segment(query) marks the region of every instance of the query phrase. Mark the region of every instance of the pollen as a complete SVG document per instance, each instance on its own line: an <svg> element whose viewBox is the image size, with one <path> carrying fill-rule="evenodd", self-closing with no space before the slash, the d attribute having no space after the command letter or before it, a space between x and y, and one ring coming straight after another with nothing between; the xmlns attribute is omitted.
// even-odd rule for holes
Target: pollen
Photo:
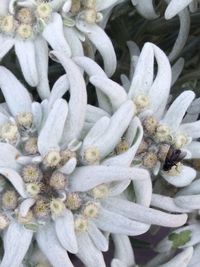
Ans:
<svg viewBox="0 0 200 267"><path fill-rule="evenodd" d="M87 231L88 227L88 223L87 219L83 216L79 215L75 218L74 224L75 226L75 230L80 233Z"/></svg>
<svg viewBox="0 0 200 267"><path fill-rule="evenodd" d="M151 168L155 167L155 166L157 163L158 159L156 153L152 152L147 152L144 157L143 160L143 165L146 167L151 169Z"/></svg>
<svg viewBox="0 0 200 267"><path fill-rule="evenodd" d="M35 204L33 208L33 212L37 219L44 219L48 218L49 214L50 214L49 203L43 199L38 199Z"/></svg>
<svg viewBox="0 0 200 267"><path fill-rule="evenodd" d="M97 17L97 13L95 9L91 8L90 9L86 9L84 12L84 17L86 22L90 24L94 24L96 21Z"/></svg>
<svg viewBox="0 0 200 267"><path fill-rule="evenodd" d="M50 167L53 168L59 165L59 164L61 160L61 156L59 151L50 151L44 158L43 163L46 167Z"/></svg>
<svg viewBox="0 0 200 267"><path fill-rule="evenodd" d="M96 0L83 0L83 6L86 8L93 8L93 10L96 6Z"/></svg>
<svg viewBox="0 0 200 267"><path fill-rule="evenodd" d="M144 128L147 132L149 135L150 133L150 135L155 133L158 123L155 117L151 116L150 116L146 118L143 123Z"/></svg>
<svg viewBox="0 0 200 267"><path fill-rule="evenodd" d="M138 111L140 111L146 108L150 105L150 102L148 97L144 95L138 95L134 100L134 102Z"/></svg>
<svg viewBox="0 0 200 267"><path fill-rule="evenodd" d="M93 164L98 164L100 160L100 152L98 148L96 147L92 147L88 149L86 149L86 151L84 153L84 159L86 162L87 163L92 165Z"/></svg>
<svg viewBox="0 0 200 267"><path fill-rule="evenodd" d="M5 191L2 196L2 204L4 208L10 210L14 210L16 208L18 200L16 192L12 190L7 190L9 191Z"/></svg>
<svg viewBox="0 0 200 267"><path fill-rule="evenodd" d="M8 123L3 124L0 130L0 137L5 141L11 143L16 142L19 136L18 128L17 128L16 124L8 122Z"/></svg>
<svg viewBox="0 0 200 267"><path fill-rule="evenodd" d="M51 6L47 3L42 3L38 4L38 5L36 9L36 15L38 18L45 19L43 20L49 19L50 15L51 17L52 11L52 10Z"/></svg>
<svg viewBox="0 0 200 267"><path fill-rule="evenodd" d="M96 218L98 214L99 210L99 206L98 203L93 202L89 202L85 204L82 210L82 214L87 218Z"/></svg>
<svg viewBox="0 0 200 267"><path fill-rule="evenodd" d="M81 6L81 0L72 0L71 10L70 10L73 15L77 14L80 10Z"/></svg>
<svg viewBox="0 0 200 267"><path fill-rule="evenodd" d="M91 192L93 197L96 199L102 199L107 197L109 192L109 189L107 185L106 184L103 184L99 185L93 188Z"/></svg>
<svg viewBox="0 0 200 267"><path fill-rule="evenodd" d="M5 33L13 33L15 29L15 21L13 16L11 15L7 15L9 16L6 16L1 19L1 23L0 26L1 30Z"/></svg>
<svg viewBox="0 0 200 267"><path fill-rule="evenodd" d="M129 148L128 142L125 140L121 140L121 142L117 145L115 151L116 149L116 154L120 154L126 152Z"/></svg>
<svg viewBox="0 0 200 267"><path fill-rule="evenodd" d="M156 131L155 136L157 140L161 142L166 141L170 141L170 136L171 132L169 127L165 125L159 125L156 129Z"/></svg>
<svg viewBox="0 0 200 267"><path fill-rule="evenodd" d="M188 140L186 136L187 135L181 134L177 134L175 137L174 144L177 149L181 149L182 148L187 144Z"/></svg>
<svg viewBox="0 0 200 267"><path fill-rule="evenodd" d="M65 206L63 202L64 201L62 201L59 199L53 199L50 203L50 209L53 215L60 216L62 215L65 210Z"/></svg>
<svg viewBox="0 0 200 267"><path fill-rule="evenodd" d="M23 112L19 114L16 117L16 121L19 127L22 127L27 129L31 128L31 127L33 123L33 114L30 112Z"/></svg>
<svg viewBox="0 0 200 267"><path fill-rule="evenodd" d="M38 138L32 137L30 138L25 142L23 147L25 154L32 155L36 154L38 152L37 139Z"/></svg>
<svg viewBox="0 0 200 267"><path fill-rule="evenodd" d="M27 24L21 24L17 29L17 33L19 37L23 39L27 39L32 37L33 31L31 26Z"/></svg>
<svg viewBox="0 0 200 267"><path fill-rule="evenodd" d="M31 24L33 21L33 16L31 10L27 8L21 8L18 12L17 14L17 18L20 23L25 24Z"/></svg>
<svg viewBox="0 0 200 267"><path fill-rule="evenodd" d="M10 221L6 215L2 213L0 213L0 230L3 230L9 225Z"/></svg>
<svg viewBox="0 0 200 267"><path fill-rule="evenodd" d="M38 166L33 164L29 164L25 166L22 169L22 177L24 181L24 182L29 183L33 183L38 181L41 180L42 176L42 172L41 171L38 167Z"/></svg>
<svg viewBox="0 0 200 267"><path fill-rule="evenodd" d="M82 203L82 201L78 193L76 193L72 192L74 193L69 193L67 196L65 204L67 205L65 206L71 210L76 210L80 208Z"/></svg>
<svg viewBox="0 0 200 267"><path fill-rule="evenodd" d="M26 190L29 195L33 197L35 197L40 193L41 189L41 185L38 183L27 183L26 186Z"/></svg>
<svg viewBox="0 0 200 267"><path fill-rule="evenodd" d="M64 189L67 184L67 179L66 175L60 172L54 172L51 177L50 180L50 186L57 190L61 190Z"/></svg>

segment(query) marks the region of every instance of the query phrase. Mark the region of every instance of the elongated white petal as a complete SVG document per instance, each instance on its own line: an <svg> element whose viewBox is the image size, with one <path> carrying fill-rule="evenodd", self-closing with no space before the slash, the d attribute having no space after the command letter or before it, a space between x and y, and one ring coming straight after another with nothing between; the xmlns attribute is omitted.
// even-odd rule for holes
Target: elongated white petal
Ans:
<svg viewBox="0 0 200 267"><path fill-rule="evenodd" d="M109 99L112 105L114 111L118 109L127 99L127 95L123 87L121 86L117 83L107 78L105 78L101 76L93 76L90 78L90 82L96 87L104 93Z"/></svg>
<svg viewBox="0 0 200 267"><path fill-rule="evenodd" d="M106 267L104 260L103 255L95 246L89 236L87 232L83 233L77 234L78 246L78 253L76 254L79 259L83 262L85 266L90 267Z"/></svg>
<svg viewBox="0 0 200 267"><path fill-rule="evenodd" d="M8 11L8 8L9 4L7 0L2 0L0 3L0 16L4 16L7 15Z"/></svg>
<svg viewBox="0 0 200 267"><path fill-rule="evenodd" d="M55 218L55 228L56 234L60 242L65 249L71 253L77 253L78 249L78 247L75 233L74 228L74 221L72 212L70 210L66 210L64 215L59 217Z"/></svg>
<svg viewBox="0 0 200 267"><path fill-rule="evenodd" d="M120 235L114 234L112 235L112 239L114 242L115 250L114 257L120 260L128 266L132 266L135 264L135 260L133 251L131 243L129 239L126 235Z"/></svg>
<svg viewBox="0 0 200 267"><path fill-rule="evenodd" d="M178 14L180 23L180 28L178 36L174 45L171 52L170 53L168 57L169 57L170 61L174 60L177 57L184 47L188 38L190 27L190 15L188 10L186 9L184 10Z"/></svg>
<svg viewBox="0 0 200 267"><path fill-rule="evenodd" d="M171 176L166 173L168 172L162 172L162 177L169 183L177 187L183 187L188 185L194 180L196 176L196 172L193 168L186 166L183 165L180 174L179 174L175 176Z"/></svg>
<svg viewBox="0 0 200 267"><path fill-rule="evenodd" d="M0 35L0 59L1 61L3 57L11 50L14 45L14 39L6 36L7 37ZM0 15L1 13L1 6L0 8Z"/></svg>
<svg viewBox="0 0 200 267"><path fill-rule="evenodd" d="M148 225L143 223L128 219L128 218L121 215L112 211L106 210L105 208L101 208L101 209L97 218L98 219L94 219L95 224L103 231L107 231L111 233L129 235L133 236L138 235L139 235L148 231L149 227Z"/></svg>
<svg viewBox="0 0 200 267"><path fill-rule="evenodd" d="M132 80L136 66L137 66L138 59L140 54L140 50L138 46L135 42L131 41L128 41L127 44L129 51L131 63L130 64L130 69L129 78Z"/></svg>
<svg viewBox="0 0 200 267"><path fill-rule="evenodd" d="M111 267L127 267L127 265L123 262L118 259L113 259L111 263Z"/></svg>
<svg viewBox="0 0 200 267"><path fill-rule="evenodd" d="M102 1L100 0L96 0L96 9L97 11L101 11L108 8L117 2L119 0L106 0Z"/></svg>
<svg viewBox="0 0 200 267"><path fill-rule="evenodd" d="M116 67L116 57L114 49L111 41L104 31L98 25L94 24L89 24L84 21L80 20L77 21L77 26L80 31L84 32L100 53L102 56L104 63L104 67L105 71L109 77L112 76L115 71Z"/></svg>
<svg viewBox="0 0 200 267"><path fill-rule="evenodd" d="M72 173L75 169L77 164L77 160L76 158L72 158L68 160L66 164L59 169L59 171L60 171L68 175Z"/></svg>
<svg viewBox="0 0 200 267"><path fill-rule="evenodd" d="M64 94L68 91L69 87L69 82L67 76L67 74L65 74L58 78L58 79L53 86L49 99L49 109L51 109L56 100L63 97Z"/></svg>
<svg viewBox="0 0 200 267"><path fill-rule="evenodd" d="M29 198L26 199L21 203L19 208L19 212L22 217L25 217L30 209L34 204L35 203L35 199Z"/></svg>
<svg viewBox="0 0 200 267"><path fill-rule="evenodd" d="M16 40L15 43L15 51L19 61L24 77L28 84L29 84L33 87L36 87L38 84L39 80L37 68L36 63L36 55L35 46L34 42L27 40L26 41L22 40Z"/></svg>
<svg viewBox="0 0 200 267"><path fill-rule="evenodd" d="M153 49L151 43L145 43L145 44L138 59L131 85L128 95L130 99L137 96L138 95L147 95L148 92L151 86L153 81L153 77L154 73L153 72L154 60L154 56Z"/></svg>
<svg viewBox="0 0 200 267"><path fill-rule="evenodd" d="M195 96L195 94L191 91L185 91L179 95L171 105L170 107L165 114L165 115L162 121L163 123L168 125L173 132L176 132L181 123L182 120L189 106L192 102ZM176 116L173 115L176 114Z"/></svg>
<svg viewBox="0 0 200 267"><path fill-rule="evenodd" d="M84 54L83 47L81 42L76 33L76 30L73 28L68 27L64 27L64 32L65 38L67 41L71 49L72 57L79 56L83 56Z"/></svg>
<svg viewBox="0 0 200 267"><path fill-rule="evenodd" d="M174 199L174 201L176 204L178 206L184 209L194 210L195 209L200 209L200 194L196 195L191 195L183 196L179 196Z"/></svg>
<svg viewBox="0 0 200 267"><path fill-rule="evenodd" d="M199 244L195 246L194 249L193 255L192 258L189 263L189 267L198 267L200 260L200 244Z"/></svg>
<svg viewBox="0 0 200 267"><path fill-rule="evenodd" d="M100 157L103 158L111 152L112 152L118 143L119 143L120 139L126 130L128 126L134 115L134 106L132 101L128 101L122 105L114 114L110 119L110 123L105 132L94 144L94 146L98 148L100 152Z"/></svg>
<svg viewBox="0 0 200 267"><path fill-rule="evenodd" d="M18 170L20 166L17 163L16 159L20 156L20 152L13 146L7 143L0 143L0 152L1 150L0 157L0 165L1 167L10 168L16 170Z"/></svg>
<svg viewBox="0 0 200 267"><path fill-rule="evenodd" d="M121 182L114 182L109 185L109 195L110 197L114 196L119 195L128 187L131 181L130 180L126 180Z"/></svg>
<svg viewBox="0 0 200 267"><path fill-rule="evenodd" d="M181 189L176 195L177 196L191 195L200 194L200 180L198 179L199 180L194 180L191 184L186 187Z"/></svg>
<svg viewBox="0 0 200 267"><path fill-rule="evenodd" d="M171 84L171 76L172 78L171 67L169 61L167 57L161 49L156 46L152 44L154 52L155 57L158 65L158 69L156 77L151 87L149 92L149 96L151 104L151 107L158 118L161 116L164 110L167 103L168 98Z"/></svg>
<svg viewBox="0 0 200 267"><path fill-rule="evenodd" d="M13 221L9 226L5 234L3 239L4 243L4 255L0 265L2 267L11 267L9 266L15 267L19 267L30 245L33 234L33 232L24 228L23 226Z"/></svg>
<svg viewBox="0 0 200 267"><path fill-rule="evenodd" d="M181 73L183 69L184 65L185 62L183 58L179 58L176 62L172 67L172 85L171 83L172 87L177 80Z"/></svg>
<svg viewBox="0 0 200 267"><path fill-rule="evenodd" d="M56 51L51 52L51 54L58 59L63 66L67 74L68 79L69 81L70 89L69 112L69 114L66 122L65 127L63 138L63 143L69 142L75 139L79 138L84 122L87 103L87 98L86 87L85 82L81 73L78 67L71 59L67 58L66 57L64 53Z"/></svg>
<svg viewBox="0 0 200 267"><path fill-rule="evenodd" d="M39 133L39 131L41 126L42 120L42 107L38 102L34 102L33 101L32 106L33 122L35 126Z"/></svg>
<svg viewBox="0 0 200 267"><path fill-rule="evenodd" d="M154 8L153 4L153 0L140 0L135 3L135 2L136 1L132 0L132 4L136 6L137 11L145 18L148 19L154 19L158 17L158 16L155 11Z"/></svg>
<svg viewBox="0 0 200 267"><path fill-rule="evenodd" d="M157 210L140 205L129 201L117 198L110 198L104 202L104 206L108 209L116 212L131 219L132 219L148 224L152 224L159 225L167 227L176 227L184 225L187 219L187 215L185 214L176 215L170 214Z"/></svg>
<svg viewBox="0 0 200 267"><path fill-rule="evenodd" d="M73 191L80 191L82 192L87 191L102 183L107 183L115 181L122 181L132 179L137 179L141 180L146 179L147 175L148 177L148 172L145 170L134 168L130 168L114 166L83 166L85 167L80 167L76 168L74 172L71 174L70 179L70 189Z"/></svg>
<svg viewBox="0 0 200 267"><path fill-rule="evenodd" d="M189 123L182 124L179 129L179 131L184 133L188 136L192 138L196 138L200 137L200 120L197 121Z"/></svg>
<svg viewBox="0 0 200 267"><path fill-rule="evenodd" d="M107 78L107 76L103 70L96 62L91 59L87 57L74 57L73 59L88 75L90 77L94 75L102 76L103 77ZM100 90L96 90L99 106L101 108L109 113L111 113L111 109L110 104L108 99Z"/></svg>
<svg viewBox="0 0 200 267"><path fill-rule="evenodd" d="M1 66L0 69L0 87L4 96L9 109L14 116L21 112L31 112L31 100L30 96L28 92L25 88L10 71L5 68Z"/></svg>
<svg viewBox="0 0 200 267"><path fill-rule="evenodd" d="M130 89L131 83L128 77L124 74L123 74L119 76L121 77L120 78L122 85L127 93L128 93L129 89Z"/></svg>
<svg viewBox="0 0 200 267"><path fill-rule="evenodd" d="M110 115L102 109L91 105L89 104L88 103L86 110L86 115L85 119L86 121L96 123L100 118L105 117L105 116L110 117Z"/></svg>
<svg viewBox="0 0 200 267"><path fill-rule="evenodd" d="M183 227L181 227L177 229L172 232L166 237L158 243L155 249L155 251L159 251L158 252L164 253L171 250L173 246L173 242L175 241L170 240L169 237L174 234L180 234L185 232L186 230L188 233L188 240L187 240L181 244L180 244L178 248L184 248L192 246L198 243L199 243L200 237L200 226L197 224L193 224Z"/></svg>
<svg viewBox="0 0 200 267"><path fill-rule="evenodd" d="M66 251L61 245L58 240L56 236L55 231L52 225L47 225L47 224L37 232L36 236L36 240L38 244L39 247L44 254L50 262L54 267L73 267L73 265L70 260Z"/></svg>
<svg viewBox="0 0 200 267"><path fill-rule="evenodd" d="M68 108L66 101L62 99L58 99L55 103L39 135L38 140L38 146L39 152L43 155L49 151L51 149L58 149L59 147L59 143L61 139L66 119L67 118Z"/></svg>
<svg viewBox="0 0 200 267"><path fill-rule="evenodd" d="M99 250L104 252L108 250L108 241L104 235L103 234L92 221L89 222L88 233L89 235L94 244Z"/></svg>
<svg viewBox="0 0 200 267"><path fill-rule="evenodd" d="M170 19L180 12L181 11L190 4L193 0L172 0L169 4L165 12L165 17L166 19Z"/></svg>
<svg viewBox="0 0 200 267"><path fill-rule="evenodd" d="M196 159L200 158L200 142L196 141L191 142L188 146L187 144L187 149L191 152L192 156L192 158L198 158Z"/></svg>
<svg viewBox="0 0 200 267"><path fill-rule="evenodd" d="M171 198L170 197L156 194L152 194L151 205L151 206L156 207L160 209L165 210L171 212L182 213L186 213L190 210L188 209L182 208L177 204L176 206L176 202L175 199Z"/></svg>
<svg viewBox="0 0 200 267"><path fill-rule="evenodd" d="M35 41L35 49L36 57L37 69L39 76L39 81L37 86L37 90L40 97L42 99L48 98L50 94L50 91L48 77L48 46L46 42L43 38L39 38L38 36Z"/></svg>
<svg viewBox="0 0 200 267"><path fill-rule="evenodd" d="M25 198L27 197L27 195L25 189L25 185L22 178L21 177L17 172L11 169L7 168L0 167L0 174L1 174L6 177L5 178L9 180L9 181L20 195Z"/></svg>
<svg viewBox="0 0 200 267"><path fill-rule="evenodd" d="M65 56L70 57L71 55L71 50L66 40L65 39L63 29L63 24L61 16L57 13L53 13L51 22L50 22L46 25L42 34L43 36L54 50L60 51L64 52Z"/></svg>

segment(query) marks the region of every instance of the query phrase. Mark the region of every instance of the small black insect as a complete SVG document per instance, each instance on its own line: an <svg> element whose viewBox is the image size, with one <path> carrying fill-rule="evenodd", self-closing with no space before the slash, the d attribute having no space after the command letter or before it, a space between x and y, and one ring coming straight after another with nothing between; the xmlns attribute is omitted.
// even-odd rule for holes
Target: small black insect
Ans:
<svg viewBox="0 0 200 267"><path fill-rule="evenodd" d="M176 149L172 146L170 146L170 147L167 154L166 158L163 165L163 170L165 171L169 171L172 167L176 165L185 158L186 154L187 153L180 150L181 149Z"/></svg>

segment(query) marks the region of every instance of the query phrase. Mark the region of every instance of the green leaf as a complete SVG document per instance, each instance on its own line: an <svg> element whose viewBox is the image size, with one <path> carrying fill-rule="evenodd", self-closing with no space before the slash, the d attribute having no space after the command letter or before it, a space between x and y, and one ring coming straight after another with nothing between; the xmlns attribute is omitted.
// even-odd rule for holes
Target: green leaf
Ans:
<svg viewBox="0 0 200 267"><path fill-rule="evenodd" d="M190 241L191 237L191 232L190 230L186 230L184 231L183 231L179 233L171 233L168 238L169 240L173 242L172 248L173 247L175 249L180 247L184 245L189 241Z"/></svg>

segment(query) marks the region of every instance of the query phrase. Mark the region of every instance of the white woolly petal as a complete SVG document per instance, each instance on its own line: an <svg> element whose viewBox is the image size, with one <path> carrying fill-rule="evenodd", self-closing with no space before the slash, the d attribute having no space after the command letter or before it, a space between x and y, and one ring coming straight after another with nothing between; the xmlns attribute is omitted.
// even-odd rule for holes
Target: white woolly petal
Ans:
<svg viewBox="0 0 200 267"><path fill-rule="evenodd" d="M165 114L163 119L162 119L161 123L166 124L171 128L173 132L176 132L181 123L182 120L189 106L192 102L195 97L195 94L191 91L185 91L179 95L171 105ZM174 115L175 113L175 117Z"/></svg>
<svg viewBox="0 0 200 267"><path fill-rule="evenodd" d="M179 1L175 0L171 0L171 1L168 6L165 12L165 17L166 19L170 19L180 12L181 11L190 4L193 0L183 0Z"/></svg>
<svg viewBox="0 0 200 267"><path fill-rule="evenodd" d="M114 243L115 248L114 257L120 260L128 266L133 266L135 263L134 255L131 243L129 239L126 235L121 235L113 234L112 237L112 239Z"/></svg>
<svg viewBox="0 0 200 267"><path fill-rule="evenodd" d="M99 250L104 252L108 250L108 241L103 234L91 220L89 223L88 229L88 233L90 237L94 244Z"/></svg>
<svg viewBox="0 0 200 267"><path fill-rule="evenodd" d="M200 142L196 141L191 142L190 144L188 144L186 148L191 152L192 156L192 158L196 158L199 159L200 157Z"/></svg>
<svg viewBox="0 0 200 267"><path fill-rule="evenodd" d="M90 77L94 75L102 76L103 77L107 78L107 76L100 66L94 61L91 59L87 57L74 57L73 59L88 75ZM109 113L111 113L111 109L109 100L108 99L100 90L96 90L99 106L101 108Z"/></svg>
<svg viewBox="0 0 200 267"><path fill-rule="evenodd" d="M176 62L172 67L172 79L171 86L173 86L177 80L181 73L183 69L184 65L185 62L183 58L179 58Z"/></svg>
<svg viewBox="0 0 200 267"><path fill-rule="evenodd" d="M157 117L161 116L164 110L167 103L168 98L171 84L171 76L172 78L171 67L169 61L167 57L161 49L156 46L152 44L154 52L158 66L158 71L155 79L150 89L149 94L149 95L151 106L156 116Z"/></svg>
<svg viewBox="0 0 200 267"><path fill-rule="evenodd" d="M140 0L136 2L138 3L135 3L135 0L132 0L132 4L136 6L137 11L145 18L148 19L156 19L158 16L155 11L154 8L153 4L153 0Z"/></svg>
<svg viewBox="0 0 200 267"><path fill-rule="evenodd" d="M196 172L193 168L186 166L183 165L180 174L179 174L175 176L171 176L166 172L162 172L162 177L169 183L177 187L183 187L188 185L194 180L196 176Z"/></svg>
<svg viewBox="0 0 200 267"><path fill-rule="evenodd" d="M40 97L42 99L48 98L50 94L49 82L48 77L48 46L45 40L39 37L35 39L35 49L36 57L37 69L39 76L39 82L37 86L37 90Z"/></svg>
<svg viewBox="0 0 200 267"><path fill-rule="evenodd" d="M111 267L127 267L127 265L121 261L117 259L113 259L111 263Z"/></svg>
<svg viewBox="0 0 200 267"><path fill-rule="evenodd" d="M90 82L96 87L104 93L109 99L112 105L114 111L118 109L127 99L127 95L123 87L121 86L117 83L107 78L105 78L102 76L95 76L97 75L90 77Z"/></svg>
<svg viewBox="0 0 200 267"><path fill-rule="evenodd" d="M66 251L61 245L58 240L56 236L55 231L52 225L47 225L47 224L37 232L36 236L36 240L40 249L45 255L53 266L56 267L73 267L73 265L70 260Z"/></svg>
<svg viewBox="0 0 200 267"><path fill-rule="evenodd" d="M7 15L8 11L8 5L9 7L8 2L7 0L1 0L0 3L0 16L4 16Z"/></svg>
<svg viewBox="0 0 200 267"><path fill-rule="evenodd" d="M68 79L69 81L70 89L69 112L69 114L65 125L65 129L63 134L63 138L62 142L64 143L72 141L71 140L79 138L84 122L87 103L87 98L86 87L85 82L79 68L78 67L71 59L67 58L66 57L64 53L56 51L52 51L51 54L52 55L58 59L59 61L63 66L67 74Z"/></svg>
<svg viewBox="0 0 200 267"><path fill-rule="evenodd" d="M25 190L25 185L22 178L21 177L17 172L8 168L6 168L0 167L0 174L1 174L6 177L5 178L9 180L9 181L20 195L25 198L27 197L27 194Z"/></svg>
<svg viewBox="0 0 200 267"><path fill-rule="evenodd" d="M195 122L182 124L179 129L179 131L184 133L188 136L193 138L197 138L200 137L200 120L196 121Z"/></svg>
<svg viewBox="0 0 200 267"><path fill-rule="evenodd" d="M13 47L15 42L14 39L6 36L7 37L0 35L0 60L2 60L2 59L12 48ZM0 15L1 13L1 7L0 8ZM1 2L0 4L1 5Z"/></svg>
<svg viewBox="0 0 200 267"><path fill-rule="evenodd" d="M71 253L77 254L78 248L75 232L74 229L74 221L72 212L70 210L66 210L64 215L55 218L55 228L56 234L61 244L65 249Z"/></svg>
<svg viewBox="0 0 200 267"><path fill-rule="evenodd" d="M28 84L32 86L32 87L36 87L38 84L39 80L37 68L36 63L36 56L35 45L33 41L25 40L27 41L21 40L20 39L15 41L15 51L19 61L24 77Z"/></svg>
<svg viewBox="0 0 200 267"><path fill-rule="evenodd" d="M191 195L200 194L200 180L198 179L199 180L194 180L190 185L180 190L179 191L176 195L177 196Z"/></svg>
<svg viewBox="0 0 200 267"><path fill-rule="evenodd" d="M131 82L128 77L124 74L123 74L119 76L121 77L120 78L122 85L127 93L128 93L129 89L131 85Z"/></svg>
<svg viewBox="0 0 200 267"><path fill-rule="evenodd" d="M77 234L78 248L78 253L76 254L79 259L83 262L85 266L90 267L106 267L104 260L103 255L95 246L89 236L87 232L83 233Z"/></svg>
<svg viewBox="0 0 200 267"><path fill-rule="evenodd" d="M77 164L77 160L76 158L72 158L68 160L66 164L59 169L59 171L60 171L68 175L72 173L75 169Z"/></svg>
<svg viewBox="0 0 200 267"><path fill-rule="evenodd" d="M0 143L0 152L1 150L0 157L0 166L3 167L9 168L13 169L18 170L20 166L17 163L16 159L20 156L20 152L13 146L7 143Z"/></svg>
<svg viewBox="0 0 200 267"><path fill-rule="evenodd" d="M186 9L184 10L178 14L180 22L180 28L178 36L174 45L171 52L170 53L168 57L169 57L170 61L172 61L177 57L184 47L188 38L190 27L190 15L188 10Z"/></svg>
<svg viewBox="0 0 200 267"><path fill-rule="evenodd" d="M122 215L134 220L135 220L148 224L152 224L159 225L167 227L178 227L184 225L187 219L187 214L183 214L177 215L169 214L161 211L146 207L142 205L138 204L125 200L117 198L109 198L108 200L104 201L104 206L108 209Z"/></svg>
<svg viewBox="0 0 200 267"><path fill-rule="evenodd" d="M7 104L13 116L14 116L21 112L31 112L31 99L29 93L25 88L10 71L5 68L1 66L0 67L0 87L5 98Z"/></svg>
<svg viewBox="0 0 200 267"><path fill-rule="evenodd" d="M132 101L128 101L122 105L114 114L110 119L110 123L105 132L93 145L99 149L101 159L108 155L109 153L113 151L117 144L119 143L120 139L126 130L134 115L134 106Z"/></svg>
<svg viewBox="0 0 200 267"><path fill-rule="evenodd" d="M114 49L112 43L110 39L106 34L98 25L94 24L89 24L84 21L80 20L77 20L77 25L76 25L80 31L84 32L100 53L102 56L104 63L104 67L105 71L109 77L112 76L115 71L116 67L116 57Z"/></svg>
<svg viewBox="0 0 200 267"><path fill-rule="evenodd" d="M140 50L138 46L135 42L131 41L128 41L127 44L129 51L131 63L130 64L130 69L129 78L132 80L134 74L135 68L136 68L140 53Z"/></svg>
<svg viewBox="0 0 200 267"><path fill-rule="evenodd" d="M53 106L53 105L57 99L62 98L64 94L68 91L69 87L69 82L67 76L67 74L65 74L58 78L58 79L54 84L52 89L51 92L49 99L49 108L50 110Z"/></svg>
<svg viewBox="0 0 200 267"><path fill-rule="evenodd" d="M199 266L200 258L200 244L199 244L195 246L194 249L194 250L192 258L189 263L189 267L197 267Z"/></svg>
<svg viewBox="0 0 200 267"><path fill-rule="evenodd" d="M64 32L65 38L67 41L71 49L72 57L77 56L83 56L84 54L83 47L81 42L76 33L76 29L68 27L64 27Z"/></svg>
<svg viewBox="0 0 200 267"><path fill-rule="evenodd" d="M129 185L131 181L129 180L125 181L127 180L120 182L114 182L109 185L109 196L111 197L121 194Z"/></svg>
<svg viewBox="0 0 200 267"><path fill-rule="evenodd" d="M194 209L192 210L196 209L200 209L200 194L196 195L191 195L183 196L179 196L174 199L175 204L180 207L184 209L188 209L189 210Z"/></svg>
<svg viewBox="0 0 200 267"><path fill-rule="evenodd" d="M176 199L170 198L171 197L156 194L152 194L151 205L152 206L166 211L178 213L185 213L189 212L189 209L186 209L182 208L178 205L176 205L175 200Z"/></svg>
<svg viewBox="0 0 200 267"><path fill-rule="evenodd" d="M71 55L71 50L66 40L65 39L63 29L63 24L61 16L57 13L53 13L52 17L52 21L50 22L46 25L42 34L43 36L54 50L56 50L61 51L65 53L65 56L70 57Z"/></svg>
<svg viewBox="0 0 200 267"><path fill-rule="evenodd" d="M25 199L20 205L19 208L19 212L22 217L25 217L29 211L32 206L34 205L36 200L31 198L29 198Z"/></svg>
<svg viewBox="0 0 200 267"><path fill-rule="evenodd" d="M74 172L70 175L70 189L73 191L78 191L82 192L87 191L102 183L107 183L115 181L122 181L131 179L133 180L137 179L141 180L146 179L149 174L146 170L139 169L135 168L130 168L114 166L86 166L82 167L77 167Z"/></svg>
<svg viewBox="0 0 200 267"><path fill-rule="evenodd" d="M64 127L68 112L68 108L67 103L66 101L62 99L58 99L55 103L51 111L50 112L48 117L39 135L38 140L38 147L39 151L42 155L46 154L49 150L54 149L58 149L59 147L59 143L61 139Z"/></svg>
<svg viewBox="0 0 200 267"><path fill-rule="evenodd" d="M1 262L0 266L3 267L19 267L30 245L33 234L33 232L24 228L23 226L13 221L9 226L5 234L3 239L4 243L4 255Z"/></svg>
<svg viewBox="0 0 200 267"><path fill-rule="evenodd" d="M86 115L85 119L87 122L91 122L95 123L100 119L105 116L110 117L110 116L107 112L100 108L93 106L89 104L88 103L86 110Z"/></svg>
<svg viewBox="0 0 200 267"><path fill-rule="evenodd" d="M139 95L147 95L148 92L152 84L153 80L154 73L153 72L154 62L154 58L153 49L151 43L145 43L145 44L140 54L135 70L128 95L130 99Z"/></svg>
<svg viewBox="0 0 200 267"><path fill-rule="evenodd" d="M40 104L41 103L35 102L34 103L33 101L32 106L33 122L37 130L39 131L41 126L42 120L42 108Z"/></svg>
<svg viewBox="0 0 200 267"><path fill-rule="evenodd" d="M128 218L121 215L112 211L107 210L103 208L100 209L98 216L94 221L98 228L99 228L104 231L107 231L111 233L128 235L133 236L142 234L148 231L149 227L150 226L143 223L128 219Z"/></svg>

